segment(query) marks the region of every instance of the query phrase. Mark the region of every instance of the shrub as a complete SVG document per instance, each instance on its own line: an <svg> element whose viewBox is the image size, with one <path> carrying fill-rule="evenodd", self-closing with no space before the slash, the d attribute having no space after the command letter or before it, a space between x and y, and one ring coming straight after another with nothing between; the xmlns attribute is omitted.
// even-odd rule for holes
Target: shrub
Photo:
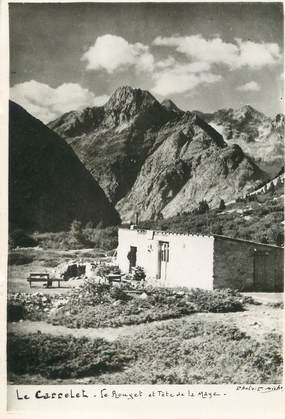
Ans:
<svg viewBox="0 0 285 419"><path fill-rule="evenodd" d="M189 291L188 299L196 305L198 312L234 312L243 310L243 303L241 295L235 291L228 289L224 289L211 291L199 289L193 289Z"/></svg>
<svg viewBox="0 0 285 419"><path fill-rule="evenodd" d="M30 263L33 262L33 257L28 255L22 254L23 253L10 252L8 256L8 265L25 265Z"/></svg>
<svg viewBox="0 0 285 419"><path fill-rule="evenodd" d="M125 301L129 301L131 298L127 293L120 288L118 287L111 287L110 291L110 295L114 300Z"/></svg>
<svg viewBox="0 0 285 419"><path fill-rule="evenodd" d="M62 295L58 294L53 295L49 294L37 293L29 294L31 293L15 293L8 296L7 304L8 314L10 309L11 315L15 312L14 306L22 306L22 309L16 309L18 314L19 311L21 314L20 318L15 316L10 318L10 320L8 315L8 321L17 321L21 319L28 319L34 321L40 320L44 319L47 315L49 311L55 304L56 306L63 305L67 302Z"/></svg>
<svg viewBox="0 0 285 419"><path fill-rule="evenodd" d="M217 225L213 226L212 230L213 234L222 235L223 235L223 227L220 225Z"/></svg>
<svg viewBox="0 0 285 419"><path fill-rule="evenodd" d="M71 240L69 232L58 232L56 233L41 233L37 235L37 239L39 243L40 246L45 249L58 249L62 250L69 249L76 249L84 247L85 246L81 243L76 242Z"/></svg>
<svg viewBox="0 0 285 419"><path fill-rule="evenodd" d="M266 305L273 308L284 309L284 305L283 301L278 301L280 302L268 302Z"/></svg>
<svg viewBox="0 0 285 419"><path fill-rule="evenodd" d="M83 231L82 224L80 221L74 220L71 225L69 234L70 244L74 247L80 245L88 247L90 247L95 246L93 242L87 238Z"/></svg>
<svg viewBox="0 0 285 419"><path fill-rule="evenodd" d="M94 227L94 223L91 221L90 221L86 223L85 229L93 229Z"/></svg>
<svg viewBox="0 0 285 419"><path fill-rule="evenodd" d="M137 324L180 317L196 312L231 312L243 310L243 301L240 295L229 290L224 290L208 291L196 289L191 291L187 290L175 290L167 288L158 288L146 287L142 296L133 298L123 291L105 284L94 283L90 282L73 292L68 302L63 308L52 315L48 320L53 324L61 324L71 328L90 327L119 327L123 325Z"/></svg>
<svg viewBox="0 0 285 419"><path fill-rule="evenodd" d="M129 301L117 301L121 304L112 305L105 303L100 305L84 307L84 310L76 308L71 308L68 310L60 310L50 317L49 321L55 325L61 324L71 328L89 328L112 327L120 327L124 325L129 325L147 323L155 321L177 318L193 313L195 311L192 305L181 307L175 306L171 307L167 306L153 307L149 302L138 299L132 299Z"/></svg>
<svg viewBox="0 0 285 419"><path fill-rule="evenodd" d="M111 303L112 300L110 294L110 284L100 283L90 280L86 281L80 286L72 291L69 297L66 307L69 311L69 307L75 309L76 307L82 310L87 306L92 306L105 303Z"/></svg>
<svg viewBox="0 0 285 419"><path fill-rule="evenodd" d="M23 303L12 302L8 302L7 307L7 321L10 322L17 322L20 320L25 319L27 315L27 311Z"/></svg>
<svg viewBox="0 0 285 419"><path fill-rule="evenodd" d="M94 247L104 250L112 250L118 247L118 231L117 227L95 228L87 228L83 229L80 222L74 221L71 226L70 231L66 231L54 233L40 233L35 236L40 246L46 249L48 248L55 249L81 249L87 247L91 248Z"/></svg>
<svg viewBox="0 0 285 419"><path fill-rule="evenodd" d="M73 378L98 375L104 372L117 371L123 368L132 358L126 354L123 348L119 348L117 343L110 343L102 339L91 340L86 338L75 338L71 336L54 336L46 334L32 334L24 336L19 336L8 334L7 347L7 364L9 373L22 374L38 374L48 378Z"/></svg>
<svg viewBox="0 0 285 419"><path fill-rule="evenodd" d="M82 223L80 221L76 220L74 220L71 224L70 228L70 232L71 238L78 241L82 241L83 239Z"/></svg>
<svg viewBox="0 0 285 419"><path fill-rule="evenodd" d="M117 227L113 227L99 228L98 227L94 229L85 229L84 232L85 237L93 243L94 247L95 247L106 250L112 250L117 248L118 244L118 229Z"/></svg>
<svg viewBox="0 0 285 419"><path fill-rule="evenodd" d="M203 200L199 202L199 205L197 211L198 214L203 214L209 211L209 206L206 200Z"/></svg>
<svg viewBox="0 0 285 419"><path fill-rule="evenodd" d="M9 233L9 246L10 248L23 247L34 247L38 244L36 240L27 234L22 230L20 228Z"/></svg>
<svg viewBox="0 0 285 419"><path fill-rule="evenodd" d="M134 281L143 281L146 277L146 276L145 272L143 268L139 266L137 266L132 269L131 279Z"/></svg>
<svg viewBox="0 0 285 419"><path fill-rule="evenodd" d="M234 326L226 326L218 322L174 320L170 322L157 325L151 328L145 329L135 336L129 337L124 340L124 345L130 347L134 353L136 361L126 370L111 376L105 375L100 378L104 383L115 384L209 384L258 383L277 383L282 381L282 343L279 335L266 335L262 342L251 338Z"/></svg>
<svg viewBox="0 0 285 419"><path fill-rule="evenodd" d="M109 265L102 263L96 269L96 275L104 279L108 275L112 273L120 273L120 270L118 266L116 265Z"/></svg>

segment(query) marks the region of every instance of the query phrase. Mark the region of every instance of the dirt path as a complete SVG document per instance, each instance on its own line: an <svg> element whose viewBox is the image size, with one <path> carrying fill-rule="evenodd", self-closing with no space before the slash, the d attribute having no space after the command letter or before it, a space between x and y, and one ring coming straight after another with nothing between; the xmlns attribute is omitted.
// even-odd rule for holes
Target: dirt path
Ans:
<svg viewBox="0 0 285 419"><path fill-rule="evenodd" d="M141 325L125 326L118 328L86 328L74 329L59 325L60 326L54 326L43 321L31 321L27 320L22 322L14 323L10 323L8 326L8 331L18 334L23 334L25 335L31 333L39 332L51 334L56 336L60 336L71 335L75 337L87 337L91 339L99 338L103 338L107 340L112 341L116 339L121 336L130 336L141 330L147 325Z"/></svg>
<svg viewBox="0 0 285 419"><path fill-rule="evenodd" d="M249 305L247 311L234 313L197 313L183 318L184 321L189 322L197 320L202 320L210 322L218 321L226 325L231 326L236 325L240 330L257 339L261 339L264 334L273 333L282 333L283 329L283 310L262 305L258 306ZM107 328L71 329L64 326L54 326L43 321L31 322L33 321L23 321L16 323L10 323L8 326L8 331L18 334L23 334L34 333L38 331L59 336L70 335L77 337L87 337L92 339L101 338L111 341L123 336L132 336L145 330L153 327L162 322L154 322L146 324L127 326L116 328ZM169 322L173 320L166 320L164 323Z"/></svg>

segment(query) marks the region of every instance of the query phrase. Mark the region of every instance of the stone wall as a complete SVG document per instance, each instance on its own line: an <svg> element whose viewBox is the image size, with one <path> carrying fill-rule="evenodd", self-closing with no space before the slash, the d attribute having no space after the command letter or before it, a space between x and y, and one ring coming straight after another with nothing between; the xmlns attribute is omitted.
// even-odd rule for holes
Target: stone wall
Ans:
<svg viewBox="0 0 285 419"><path fill-rule="evenodd" d="M214 288L229 288L238 289L242 291L279 292L283 291L283 277L284 273L283 268L284 253L283 249L275 246L265 245L259 244L252 242L219 237L215 237L214 246Z"/></svg>

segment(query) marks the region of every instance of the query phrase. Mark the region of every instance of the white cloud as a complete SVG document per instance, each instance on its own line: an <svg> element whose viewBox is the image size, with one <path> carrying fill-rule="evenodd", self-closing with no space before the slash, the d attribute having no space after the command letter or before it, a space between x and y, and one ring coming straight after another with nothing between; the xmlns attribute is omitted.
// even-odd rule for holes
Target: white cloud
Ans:
<svg viewBox="0 0 285 419"><path fill-rule="evenodd" d="M195 61L206 62L210 64L223 64L233 69L246 66L252 69L258 69L269 65L273 65L277 63L281 60L281 51L279 45L275 43L266 43L262 42L258 43L250 41L244 41L240 39L235 39L235 43L224 42L219 36L210 39L206 39L200 34L197 35L187 36L158 37L153 41L153 45L162 46L174 47L176 51L181 53L189 57Z"/></svg>
<svg viewBox="0 0 285 419"><path fill-rule="evenodd" d="M167 58L156 62L155 67L159 69L163 69L171 67L175 65L176 63L176 61L174 57L172 56L168 56Z"/></svg>
<svg viewBox="0 0 285 419"><path fill-rule="evenodd" d="M94 106L98 105L98 101L101 103L109 98L106 96L101 96L97 97L87 89L83 88L78 84L72 83L65 83L55 88L53 88L46 84L40 83L34 80L18 84L17 84L10 89L10 95L11 99L18 103L34 116L46 123L49 122L64 113L73 110L79 110L89 106Z"/></svg>
<svg viewBox="0 0 285 419"><path fill-rule="evenodd" d="M86 70L97 70L104 69L110 74L116 70L121 69L127 66L133 66L140 71L152 71L154 63L154 57L149 51L149 47L140 43L131 44L122 37L108 34L106 34L97 38L93 46L92 46L85 52L81 58L82 61L87 61Z"/></svg>
<svg viewBox="0 0 285 419"><path fill-rule="evenodd" d="M209 63L205 62L193 62L185 64L179 66L180 70L180 71L184 71L192 73L200 73L202 72L209 71L211 67L210 67Z"/></svg>
<svg viewBox="0 0 285 419"><path fill-rule="evenodd" d="M245 83L245 84L238 87L237 88L236 90L243 91L258 91L260 90L260 86L257 82L253 81L249 81L251 82Z"/></svg>
<svg viewBox="0 0 285 419"><path fill-rule="evenodd" d="M212 83L220 81L222 77L218 74L214 74L208 71L210 67L207 63L203 63L197 62L198 63L180 64L178 63L171 68L156 71L154 74L155 85L152 89L152 93L164 96L172 94L183 93L193 89L201 84Z"/></svg>
<svg viewBox="0 0 285 419"><path fill-rule="evenodd" d="M236 45L224 43L220 38L216 38L209 40L207 40L200 35L194 35L192 36L178 37L174 36L170 37L157 37L153 42L154 45L173 47L179 52L191 57L195 60L211 63L224 62L234 61L237 51Z"/></svg>
<svg viewBox="0 0 285 419"><path fill-rule="evenodd" d="M277 63L281 58L281 52L278 44L274 43L257 43L250 41L243 41L240 39L235 39L239 47L239 55L237 59L237 67L246 66L258 69L268 65L273 65Z"/></svg>

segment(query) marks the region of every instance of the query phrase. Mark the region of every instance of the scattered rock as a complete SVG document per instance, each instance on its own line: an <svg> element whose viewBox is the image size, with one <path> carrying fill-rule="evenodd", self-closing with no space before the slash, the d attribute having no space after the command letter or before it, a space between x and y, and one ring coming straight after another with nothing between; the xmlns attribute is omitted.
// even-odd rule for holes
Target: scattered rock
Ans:
<svg viewBox="0 0 285 419"><path fill-rule="evenodd" d="M149 298L147 294L145 292L143 293L138 297L143 300L147 300Z"/></svg>
<svg viewBox="0 0 285 419"><path fill-rule="evenodd" d="M49 313L51 316L56 314L58 312L57 308L53 308L49 311L51 312Z"/></svg>

